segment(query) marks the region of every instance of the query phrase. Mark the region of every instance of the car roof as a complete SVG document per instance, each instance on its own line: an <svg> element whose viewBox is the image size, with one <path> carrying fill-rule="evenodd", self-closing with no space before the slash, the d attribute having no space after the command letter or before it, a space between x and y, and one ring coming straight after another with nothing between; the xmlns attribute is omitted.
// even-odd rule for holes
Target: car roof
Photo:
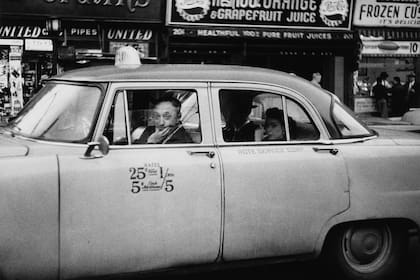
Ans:
<svg viewBox="0 0 420 280"><path fill-rule="evenodd" d="M127 68L114 66L115 65L89 67L68 71L61 75L52 77L50 80L56 81L85 82L93 83L98 82L104 83L113 82L166 81L189 82L193 81L200 82L239 82L264 84L278 86L288 88L298 92L311 101L315 106L328 126L331 122L330 109L332 97L332 93L315 86L307 80L293 74L275 70L256 67L232 65L194 64L144 64L140 66Z"/></svg>
<svg viewBox="0 0 420 280"><path fill-rule="evenodd" d="M315 98L318 99L331 98L331 94L324 90L318 88L308 81L296 75L274 70L256 67L229 65L177 64L144 64L135 68L125 68L113 66L114 65L89 67L69 71L59 76L52 77L52 80L62 80L80 82L125 82L148 81L191 81L214 82L239 82L269 84L285 87L296 90L311 100Z"/></svg>

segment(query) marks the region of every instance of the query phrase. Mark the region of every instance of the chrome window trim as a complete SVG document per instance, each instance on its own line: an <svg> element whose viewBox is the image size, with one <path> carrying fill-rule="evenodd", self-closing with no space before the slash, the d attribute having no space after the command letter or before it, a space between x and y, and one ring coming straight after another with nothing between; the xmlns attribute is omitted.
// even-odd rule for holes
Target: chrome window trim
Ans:
<svg viewBox="0 0 420 280"><path fill-rule="evenodd" d="M286 98L283 94L281 97L282 98L283 116L285 125L286 135L286 141L291 141L290 132L288 113L288 109L286 105L287 101L286 102Z"/></svg>
<svg viewBox="0 0 420 280"><path fill-rule="evenodd" d="M50 144L58 146L75 147L86 147L89 145L86 143L73 143L58 141L47 140L43 140L27 137L20 135L15 135L14 137L25 141L34 142L32 143L46 144L50 145Z"/></svg>
<svg viewBox="0 0 420 280"><path fill-rule="evenodd" d="M365 142L370 140L378 138L378 135L368 135L370 136L365 136L350 138L337 139L333 139L329 141L329 144L334 144L332 145L339 144L343 144L360 143Z"/></svg>
<svg viewBox="0 0 420 280"><path fill-rule="evenodd" d="M165 145L159 144L146 144L124 145L111 145L109 146L111 150L128 150L147 149L163 149L184 148L198 149L209 148L216 148L216 146L211 144L191 143L186 143L184 144L163 144Z"/></svg>
<svg viewBox="0 0 420 280"><path fill-rule="evenodd" d="M125 127L126 131L125 131L127 139L127 145L131 145L132 144L131 141L130 129L131 125L130 123L130 119L128 115L128 107L127 92L125 89L123 92L124 115L125 121L126 126Z"/></svg>
<svg viewBox="0 0 420 280"><path fill-rule="evenodd" d="M318 145L335 145L346 144L361 143L377 138L375 134L374 136L370 136L361 138L343 139L325 140L320 140L322 141L317 140L299 141L269 141L261 142L263 141L257 142L228 142L220 143L217 145L221 147L238 146L270 146L274 145L279 146L279 145L284 146L307 145L305 146Z"/></svg>

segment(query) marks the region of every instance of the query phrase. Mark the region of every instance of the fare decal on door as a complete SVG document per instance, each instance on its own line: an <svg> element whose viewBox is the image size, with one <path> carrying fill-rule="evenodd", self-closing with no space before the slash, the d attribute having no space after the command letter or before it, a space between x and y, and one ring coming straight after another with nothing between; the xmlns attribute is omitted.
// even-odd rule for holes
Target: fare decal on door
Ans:
<svg viewBox="0 0 420 280"><path fill-rule="evenodd" d="M173 183L174 173L169 172L169 168L165 168L158 163L147 163L140 167L130 167L128 170L129 175L131 192L134 194L138 194L142 192L149 191L162 191L171 192L175 189Z"/></svg>

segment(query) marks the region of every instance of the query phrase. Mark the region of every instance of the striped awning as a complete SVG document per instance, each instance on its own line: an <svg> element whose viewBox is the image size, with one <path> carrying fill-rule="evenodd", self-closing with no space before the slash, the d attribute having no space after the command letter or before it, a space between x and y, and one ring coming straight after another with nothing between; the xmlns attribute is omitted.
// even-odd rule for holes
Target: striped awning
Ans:
<svg viewBox="0 0 420 280"><path fill-rule="evenodd" d="M380 28L356 28L360 35L364 37L371 38L381 38L382 40L405 41L420 41L420 30L416 29L402 29Z"/></svg>

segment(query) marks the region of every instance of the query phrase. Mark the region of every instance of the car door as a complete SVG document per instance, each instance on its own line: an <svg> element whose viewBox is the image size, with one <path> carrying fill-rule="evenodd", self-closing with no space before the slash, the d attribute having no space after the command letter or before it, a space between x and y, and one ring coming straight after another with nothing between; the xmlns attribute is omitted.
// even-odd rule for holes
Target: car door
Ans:
<svg viewBox="0 0 420 280"><path fill-rule="evenodd" d="M84 151L80 150L80 156L59 156L61 189L60 198L61 272L64 278L101 275L160 269L190 264L209 263L215 261L219 253L221 233L221 176L218 157L212 142L207 88L206 84L125 83L111 85L98 129L98 135L103 133L110 141L109 153L99 158L89 159L82 156ZM136 140L146 129L152 119L149 105L159 96L168 94L183 101L180 111L182 124L192 141L188 143L164 144L136 144Z"/></svg>
<svg viewBox="0 0 420 280"><path fill-rule="evenodd" d="M215 129L223 167L225 203L224 237L223 258L228 261L235 260L313 253L315 243L324 224L335 215L347 209L349 205L348 182L345 165L342 155L336 152L335 147L324 145L322 139L327 138L316 113L306 100L296 93L289 90L263 86L221 83L211 85L215 116ZM231 138L232 134L225 133L231 118L229 111L229 97L233 102L233 110L238 111L237 106L241 106L249 96L252 101L244 111L248 121L242 127L253 127L253 140L247 140L238 128L234 132L239 138ZM280 118L284 123L285 134L277 140L269 140L264 131L266 124L264 119L274 112L280 112Z"/></svg>

